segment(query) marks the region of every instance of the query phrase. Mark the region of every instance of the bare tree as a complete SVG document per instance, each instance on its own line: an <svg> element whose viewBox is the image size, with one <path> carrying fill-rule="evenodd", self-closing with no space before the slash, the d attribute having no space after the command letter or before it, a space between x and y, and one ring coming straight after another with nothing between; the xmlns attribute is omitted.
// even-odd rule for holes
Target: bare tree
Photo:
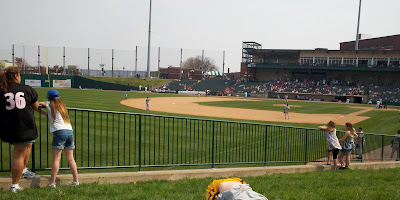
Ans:
<svg viewBox="0 0 400 200"><path fill-rule="evenodd" d="M24 66L26 67L31 66L25 61L27 60L23 60L25 59L19 57L15 57L15 65L17 66L21 66L19 67Z"/></svg>
<svg viewBox="0 0 400 200"><path fill-rule="evenodd" d="M206 72L209 71L213 71L218 69L214 63L216 63L211 58L207 57L204 58L204 62L202 62L202 58L201 56L197 56L195 57L191 57L187 59L187 60L183 62L183 66L184 68L195 69L201 69Z"/></svg>

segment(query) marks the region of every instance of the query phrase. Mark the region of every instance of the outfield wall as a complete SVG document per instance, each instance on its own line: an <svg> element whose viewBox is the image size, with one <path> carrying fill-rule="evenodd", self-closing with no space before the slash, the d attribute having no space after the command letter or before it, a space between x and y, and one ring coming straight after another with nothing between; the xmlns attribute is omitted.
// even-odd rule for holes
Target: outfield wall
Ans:
<svg viewBox="0 0 400 200"><path fill-rule="evenodd" d="M58 82L62 83L66 82L67 84L63 85L67 88L97 89L106 90L119 90L123 91L128 90L138 90L138 87L124 85L106 82L98 81L87 78L80 76L57 75L45 75L25 74L21 74L21 83L26 84L29 82L38 84L40 85L33 85L33 87L57 87L57 85L54 85L55 81L53 80L58 80ZM68 86L68 80L70 80L70 84ZM50 79L50 82L47 80Z"/></svg>

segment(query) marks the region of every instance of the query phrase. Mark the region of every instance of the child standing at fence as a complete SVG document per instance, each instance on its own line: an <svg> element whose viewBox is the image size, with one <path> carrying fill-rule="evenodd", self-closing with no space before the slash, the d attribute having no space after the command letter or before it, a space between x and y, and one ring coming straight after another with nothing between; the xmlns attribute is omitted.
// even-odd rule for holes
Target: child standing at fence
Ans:
<svg viewBox="0 0 400 200"><path fill-rule="evenodd" d="M327 148L327 165L330 165L330 160L331 152L333 152L333 161L334 163L333 170L336 170L337 166L337 161L339 150L342 149L340 145L339 141L336 135L336 126L335 122L331 121L325 126L319 126L318 129L327 131L326 132Z"/></svg>
<svg viewBox="0 0 400 200"><path fill-rule="evenodd" d="M77 170L77 166L73 156L73 149L75 148L74 141L73 132L68 113L66 106L60 98L60 93L56 90L49 90L47 94L48 102L40 102L39 104L46 107L47 111L47 115L50 126L50 130L53 134L52 150L53 156L52 162L51 177L48 187L56 187L56 177L58 173L62 150L64 150L65 155L68 163L70 167L71 172L73 176L73 181L68 184L74 186L79 185L78 178Z"/></svg>
<svg viewBox="0 0 400 200"><path fill-rule="evenodd" d="M399 161L400 157L399 147L400 143L400 130L398 130L398 132L393 138L391 142L392 151L391 154L391 160L393 157L395 152L397 151L397 154L396 161Z"/></svg>
<svg viewBox="0 0 400 200"><path fill-rule="evenodd" d="M356 146L358 149L358 155L360 155L356 158L360 159L363 159L363 149L365 142L365 136L363 132L363 128L361 127L359 127L358 132L358 142Z"/></svg>
<svg viewBox="0 0 400 200"><path fill-rule="evenodd" d="M346 123L345 125L346 129L346 133L344 134L343 138L339 139L339 142L343 142L342 145L342 149L339 156L339 159L341 166L339 169L349 169L350 161L350 157L351 151L355 149L355 147L354 138L358 137L358 136L354 129L352 124L350 123ZM344 162L343 157L346 156L346 160L344 164Z"/></svg>

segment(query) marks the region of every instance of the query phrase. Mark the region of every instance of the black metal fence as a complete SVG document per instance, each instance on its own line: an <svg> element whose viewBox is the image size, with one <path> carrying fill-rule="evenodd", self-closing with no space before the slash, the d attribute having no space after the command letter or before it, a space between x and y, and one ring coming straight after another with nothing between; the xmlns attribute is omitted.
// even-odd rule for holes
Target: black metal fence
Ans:
<svg viewBox="0 0 400 200"><path fill-rule="evenodd" d="M254 164L265 165L273 163L292 163L305 164L309 162L326 162L326 147L325 132L317 129L228 121L130 113L69 108L69 113L74 132L75 146L74 154L79 169L130 168L136 168L140 170L145 167L196 166L206 166L248 164ZM49 131L47 119L39 114L35 113L39 136L34 144L28 166L34 170L51 170L51 149L52 135ZM363 150L363 160L389 160L388 146L393 136L365 133L366 140ZM0 171L11 171L12 145L2 142L0 146L1 153L0 162ZM60 167L67 168L68 164L63 157ZM356 150L351 157L354 158L358 157ZM343 133L338 131L338 138L342 137Z"/></svg>

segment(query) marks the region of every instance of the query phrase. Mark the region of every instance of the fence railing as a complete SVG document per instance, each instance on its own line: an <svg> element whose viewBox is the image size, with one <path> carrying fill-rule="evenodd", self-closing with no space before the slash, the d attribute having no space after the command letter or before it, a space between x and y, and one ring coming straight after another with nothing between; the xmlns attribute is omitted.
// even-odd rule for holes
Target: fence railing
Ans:
<svg viewBox="0 0 400 200"><path fill-rule="evenodd" d="M74 132L75 146L74 155L79 169L132 168L140 170L145 167L198 166L207 166L214 167L218 165L255 164L264 165L275 163L292 163L305 164L309 162L326 162L326 143L324 131L316 129L253 123L179 117L132 113L68 108L69 113ZM51 166L51 146L52 138L46 117L42 116L35 112L35 116L39 135L32 149L31 158L28 166L34 170L49 170ZM393 136L366 133L363 160L385 160L389 159L387 146L390 142ZM10 171L13 146L3 142L0 145L1 154L0 161L0 171ZM67 161L63 158L60 165L61 168L68 168ZM338 137L342 137L343 132L338 131ZM352 158L359 156L355 153Z"/></svg>

